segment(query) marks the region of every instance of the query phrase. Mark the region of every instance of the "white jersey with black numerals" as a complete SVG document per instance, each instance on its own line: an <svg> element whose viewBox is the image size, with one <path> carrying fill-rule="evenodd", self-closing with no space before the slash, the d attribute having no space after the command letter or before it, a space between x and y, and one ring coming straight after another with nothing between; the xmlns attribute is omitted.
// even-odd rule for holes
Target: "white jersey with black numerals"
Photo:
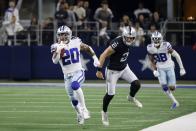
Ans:
<svg viewBox="0 0 196 131"><path fill-rule="evenodd" d="M170 43L168 42L163 42L161 43L159 48L156 48L153 43L148 45L147 44L147 49L148 53L152 55L155 61L157 69L158 68L163 68L174 67L174 63L171 58L171 54L167 52L171 49L172 49L172 47Z"/></svg>
<svg viewBox="0 0 196 131"><path fill-rule="evenodd" d="M61 66L62 70L64 74L71 73L72 73L78 70L85 70L82 67L80 56L80 46L82 42L78 37L73 37L67 45L66 45L64 53L64 57L62 58L60 58L59 62ZM51 46L51 52L53 52L53 51L58 44L59 43L56 43Z"/></svg>

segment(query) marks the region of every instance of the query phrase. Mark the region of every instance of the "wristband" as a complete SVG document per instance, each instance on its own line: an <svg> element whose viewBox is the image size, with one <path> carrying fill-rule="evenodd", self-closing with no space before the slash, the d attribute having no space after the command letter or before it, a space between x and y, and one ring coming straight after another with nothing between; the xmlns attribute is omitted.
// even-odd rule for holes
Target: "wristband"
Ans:
<svg viewBox="0 0 196 131"><path fill-rule="evenodd" d="M102 68L101 67L97 67L97 71L102 71Z"/></svg>

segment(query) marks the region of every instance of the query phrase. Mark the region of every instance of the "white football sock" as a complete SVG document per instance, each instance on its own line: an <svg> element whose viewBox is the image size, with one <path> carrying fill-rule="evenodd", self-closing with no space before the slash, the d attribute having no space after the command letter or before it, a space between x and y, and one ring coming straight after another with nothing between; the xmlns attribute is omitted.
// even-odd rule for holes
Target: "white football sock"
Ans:
<svg viewBox="0 0 196 131"><path fill-rule="evenodd" d="M76 95L80 104L80 105L83 110L87 110L85 103L84 95L82 89L80 88L74 92L76 92Z"/></svg>
<svg viewBox="0 0 196 131"><path fill-rule="evenodd" d="M173 103L178 103L174 96L173 96L172 92L168 90L168 91L165 92L170 99L171 99Z"/></svg>
<svg viewBox="0 0 196 131"><path fill-rule="evenodd" d="M81 109L80 109L79 105L75 106L74 107L74 108L79 115L81 113Z"/></svg>

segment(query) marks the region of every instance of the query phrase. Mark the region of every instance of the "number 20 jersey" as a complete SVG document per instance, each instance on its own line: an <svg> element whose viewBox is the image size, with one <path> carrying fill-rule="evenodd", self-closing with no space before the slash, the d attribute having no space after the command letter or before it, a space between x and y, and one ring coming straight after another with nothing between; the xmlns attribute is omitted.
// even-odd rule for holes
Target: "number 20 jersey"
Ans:
<svg viewBox="0 0 196 131"><path fill-rule="evenodd" d="M68 44L67 43L65 49L64 53L64 57L62 58L60 58L59 63L61 67L64 74L71 73L72 73L78 70L83 70L80 57L80 46L82 42L78 37L73 37ZM51 47L52 49L52 46L54 47L58 45L58 43L54 43Z"/></svg>
<svg viewBox="0 0 196 131"><path fill-rule="evenodd" d="M171 58L171 54L167 52L172 49L172 47L170 43L168 42L162 42L159 48L156 48L153 43L148 45L147 46L147 50L150 55L152 55L155 61L157 69L158 68L166 68L173 67L174 65L174 63Z"/></svg>

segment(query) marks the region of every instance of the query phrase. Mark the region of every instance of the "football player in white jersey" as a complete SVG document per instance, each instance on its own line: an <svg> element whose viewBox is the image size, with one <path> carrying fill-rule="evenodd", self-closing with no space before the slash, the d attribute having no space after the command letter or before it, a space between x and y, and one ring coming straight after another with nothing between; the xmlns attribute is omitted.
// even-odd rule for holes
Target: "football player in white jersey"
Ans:
<svg viewBox="0 0 196 131"><path fill-rule="evenodd" d="M77 119L79 124L84 124L84 120L90 118L90 115L88 110L85 104L85 101L82 89L81 90L81 85L84 81L85 77L84 73L84 69L82 67L80 56L80 51L82 50L86 52L91 55L94 60L94 66L96 67L100 64L98 59L93 49L89 46L81 42L83 41L77 37L72 37L72 32L69 27L65 26L62 26L58 28L57 33L57 40L58 42L51 45L52 59L53 63L57 64L58 63L59 63L62 69L64 76L65 89L69 97L73 107L75 110L77 114Z"/></svg>
<svg viewBox="0 0 196 131"><path fill-rule="evenodd" d="M171 57L171 56L175 57L178 64L180 68L180 76L182 76L186 74L186 72L182 63L182 61L180 55L173 49L172 48L171 44L168 42L163 41L163 37L162 37L161 33L156 31L152 34L151 39L152 43L147 46L147 49L150 60L152 65L154 77L158 77L159 82L161 85L163 90L168 96L172 101L173 103L170 109L174 109L179 106L179 103L175 98L172 93L172 91L174 91L176 87L176 79L174 69L174 63Z"/></svg>

